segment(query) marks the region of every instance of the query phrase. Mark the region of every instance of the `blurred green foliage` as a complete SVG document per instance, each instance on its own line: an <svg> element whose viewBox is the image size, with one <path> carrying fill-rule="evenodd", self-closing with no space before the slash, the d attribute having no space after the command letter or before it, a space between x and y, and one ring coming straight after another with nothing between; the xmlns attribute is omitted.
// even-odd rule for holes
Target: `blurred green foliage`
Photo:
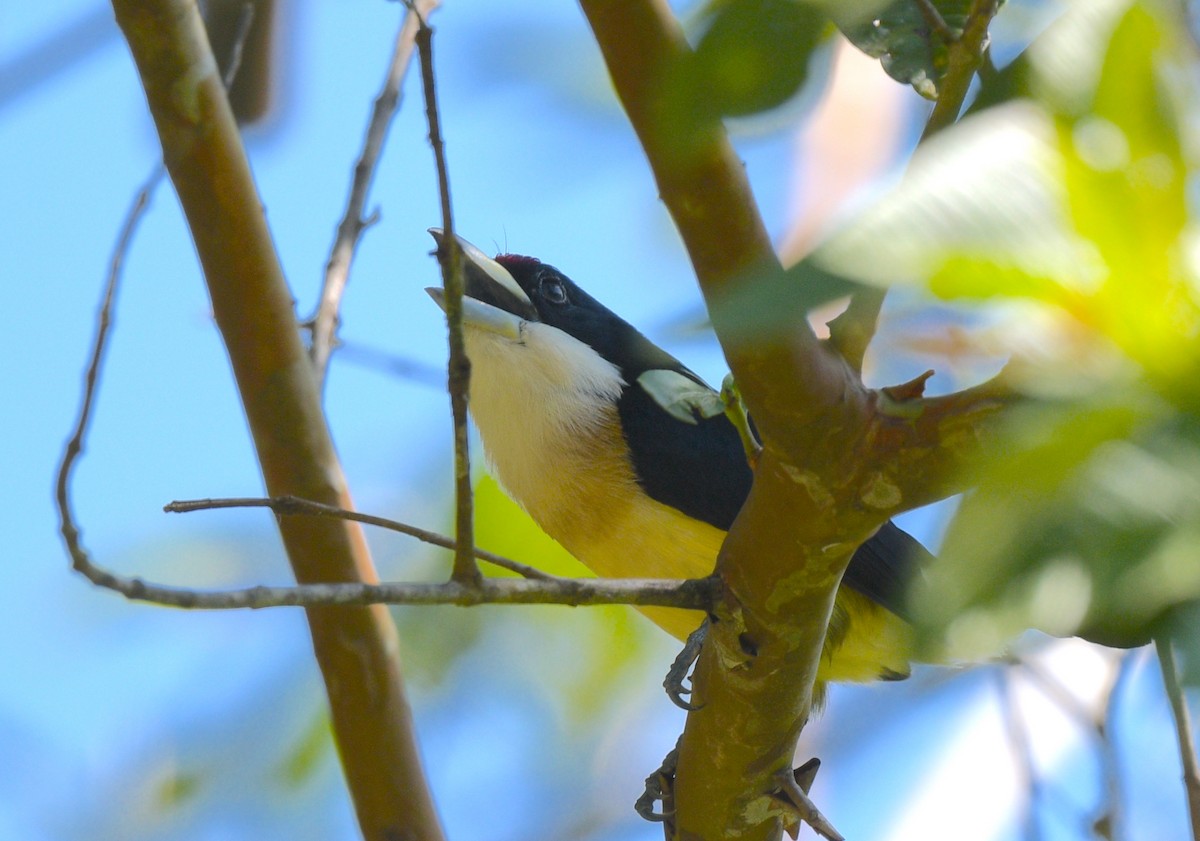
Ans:
<svg viewBox="0 0 1200 841"><path fill-rule="evenodd" d="M517 649L527 654L512 665L523 672L528 684L542 687L558 704L565 719L576 723L595 717L614 701L612 689L627 684L632 670L645 662L647 640L662 633L628 607L616 605L581 608L549 607L518 608L501 606L491 610L510 618L507 633L529 638L516 644ZM591 572L539 528L525 512L508 497L491 476L485 476L475 485L476 539L479 545L554 575L573 577L594 577ZM494 633L501 616L494 615L487 618L488 633Z"/></svg>
<svg viewBox="0 0 1200 841"><path fill-rule="evenodd" d="M794 0L732 0L718 5L693 54L689 77L696 93L696 101L702 101L723 116L744 116L778 107L797 93L806 81L812 52L822 39L825 29L824 15L814 6Z"/></svg>
<svg viewBox="0 0 1200 841"><path fill-rule="evenodd" d="M1192 166L1186 127L1196 118L1194 90L1195 50L1179 5L1100 0L1074 3L1020 58L1022 83L1007 90L1021 98L999 103L922 147L898 189L828 240L810 260L830 271L877 283L920 283L944 299L989 313L998 333L1009 336L1010 378L1024 394L950 526L939 562L913 594L925 644L951 656L974 656L995 650L1027 627L1119 645L1137 645L1158 634L1171 634L1185 649L1190 681L1198 680L1196 606L1200 593L1200 305L1197 300L1194 229L1187 192Z"/></svg>

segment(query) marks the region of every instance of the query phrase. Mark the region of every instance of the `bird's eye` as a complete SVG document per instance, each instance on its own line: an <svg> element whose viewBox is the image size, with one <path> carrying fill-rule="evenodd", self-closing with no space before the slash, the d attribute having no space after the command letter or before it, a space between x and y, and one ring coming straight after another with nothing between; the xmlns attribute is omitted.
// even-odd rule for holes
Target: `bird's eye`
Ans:
<svg viewBox="0 0 1200 841"><path fill-rule="evenodd" d="M567 302L567 296L565 288L562 282L553 278L545 279L541 284L540 289L541 296L548 302L552 304L563 304Z"/></svg>

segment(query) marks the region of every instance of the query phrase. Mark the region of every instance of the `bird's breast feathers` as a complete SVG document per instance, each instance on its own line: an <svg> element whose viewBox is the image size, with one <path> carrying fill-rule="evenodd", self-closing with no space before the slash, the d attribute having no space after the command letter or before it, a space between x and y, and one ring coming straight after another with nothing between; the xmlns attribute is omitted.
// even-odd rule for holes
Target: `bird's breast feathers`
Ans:
<svg viewBox="0 0 1200 841"><path fill-rule="evenodd" d="M581 343L574 349L560 330L546 343L538 335L541 325L531 324L523 345L468 331L468 353L473 360L470 405L493 473L506 490L548 534L599 576L691 578L709 575L725 533L648 497L640 488L623 437L615 402L626 385L617 369ZM685 636L698 625L695 612L655 610L653 618L677 636ZM503 376L496 376L499 364L508 367Z"/></svg>

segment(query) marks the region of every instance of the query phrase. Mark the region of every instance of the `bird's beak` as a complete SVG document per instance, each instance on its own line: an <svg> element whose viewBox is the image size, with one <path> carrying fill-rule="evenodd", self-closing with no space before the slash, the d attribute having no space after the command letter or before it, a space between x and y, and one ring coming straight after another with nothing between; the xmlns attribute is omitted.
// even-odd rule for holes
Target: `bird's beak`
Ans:
<svg viewBox="0 0 1200 841"><path fill-rule="evenodd" d="M460 237L454 236L462 255L464 286L463 312L464 324L489 331L514 340L520 340L523 322L537 320L537 312L528 296L507 270L476 247ZM448 257L447 238L441 229L433 228L429 230L437 244L436 255L441 263ZM444 290L439 287L430 287L425 290L444 309Z"/></svg>

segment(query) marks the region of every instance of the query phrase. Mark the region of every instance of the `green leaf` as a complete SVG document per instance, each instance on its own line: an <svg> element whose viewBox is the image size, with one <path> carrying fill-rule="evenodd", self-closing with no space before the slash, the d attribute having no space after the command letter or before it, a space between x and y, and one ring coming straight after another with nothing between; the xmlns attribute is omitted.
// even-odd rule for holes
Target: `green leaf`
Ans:
<svg viewBox="0 0 1200 841"><path fill-rule="evenodd" d="M765 341L774 336L783 335L815 308L849 295L861 288L862 284L842 274L822 267L812 259L806 259L783 272L751 274L733 286L733 291L710 304L710 314L714 325L718 325L723 335L736 341Z"/></svg>
<svg viewBox="0 0 1200 841"><path fill-rule="evenodd" d="M947 46L939 35L931 29L916 0L895 0L872 16L849 19L842 17L838 23L840 29L853 44L868 55L879 59L885 72L895 80L910 85L922 96L928 99L936 99L948 64ZM961 31L968 17L971 0L935 0L932 4L952 31Z"/></svg>
<svg viewBox="0 0 1200 841"><path fill-rule="evenodd" d="M1148 493L1167 479L1147 469L1126 488L1148 502L1140 510L1116 500L1113 467L1123 455L1129 439L1149 433L1163 417L1161 403L1141 392L1109 400L1102 398L1029 404L1013 414L992 463L983 469L979 486L965 497L947 533L938 560L914 592L914 611L926 650L939 650L949 657L975 657L996 652L1008 640L1030 627L1061 635L1087 633L1107 641L1141 641L1156 606L1143 605L1135 614L1113 608L1121 601L1120 581L1130 559L1148 550L1161 535L1165 509Z"/></svg>
<svg viewBox="0 0 1200 841"><path fill-rule="evenodd" d="M825 27L825 16L811 5L795 0L731 0L720 5L695 50L689 73L695 95L722 116L745 116L778 107L796 94L805 83L812 53L821 40Z"/></svg>

